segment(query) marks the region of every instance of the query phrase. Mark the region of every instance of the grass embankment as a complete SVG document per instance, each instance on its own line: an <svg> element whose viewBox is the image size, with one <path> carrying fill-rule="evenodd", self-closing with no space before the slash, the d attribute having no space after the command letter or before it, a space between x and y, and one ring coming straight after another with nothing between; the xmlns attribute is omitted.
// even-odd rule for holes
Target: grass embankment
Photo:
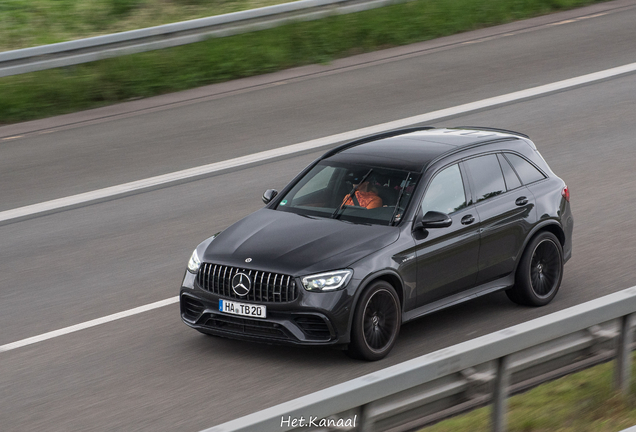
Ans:
<svg viewBox="0 0 636 432"><path fill-rule="evenodd" d="M28 0L0 0L0 51L11 50L136 29L250 9L288 2L293 0Z"/></svg>
<svg viewBox="0 0 636 432"><path fill-rule="evenodd" d="M525 393L511 397L508 402L508 432L617 432L636 425L636 388L632 384L632 395L627 398L612 390L614 362L609 362L562 378L539 386ZM421 432L490 432L490 406L446 420L435 425L421 430ZM632 377L636 372L636 367L632 367Z"/></svg>
<svg viewBox="0 0 636 432"><path fill-rule="evenodd" d="M82 65L15 76L0 79L0 124L55 115L120 102L133 98L146 97L313 63L325 63L339 57L425 40L598 2L598 0L418 0L354 14L335 16L317 21L295 23L272 29L157 51L115 58Z"/></svg>

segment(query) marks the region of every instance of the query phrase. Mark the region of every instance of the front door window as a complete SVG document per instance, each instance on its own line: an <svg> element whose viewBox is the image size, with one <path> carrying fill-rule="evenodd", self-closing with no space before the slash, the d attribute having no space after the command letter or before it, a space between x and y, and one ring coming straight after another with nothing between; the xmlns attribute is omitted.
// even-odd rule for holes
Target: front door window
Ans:
<svg viewBox="0 0 636 432"><path fill-rule="evenodd" d="M427 190L421 206L423 216L429 211L435 211L450 214L463 208L467 205L461 173L458 165L455 164L439 172L432 181Z"/></svg>

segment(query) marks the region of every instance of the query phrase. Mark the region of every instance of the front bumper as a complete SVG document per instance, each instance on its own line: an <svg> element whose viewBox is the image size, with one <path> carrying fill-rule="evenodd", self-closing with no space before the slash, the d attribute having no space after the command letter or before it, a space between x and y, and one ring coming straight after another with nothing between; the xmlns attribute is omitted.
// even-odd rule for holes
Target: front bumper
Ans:
<svg viewBox="0 0 636 432"><path fill-rule="evenodd" d="M352 298L348 289L325 293L308 292L300 288L298 297L294 301L277 303L273 302L255 302L237 300L243 303L265 305L267 309L267 318L246 317L219 312L219 299L236 300L212 293L199 287L193 275L186 271L180 294L180 309L182 321L187 325L203 333L250 341L291 345L343 345L349 343L349 320L351 312Z"/></svg>

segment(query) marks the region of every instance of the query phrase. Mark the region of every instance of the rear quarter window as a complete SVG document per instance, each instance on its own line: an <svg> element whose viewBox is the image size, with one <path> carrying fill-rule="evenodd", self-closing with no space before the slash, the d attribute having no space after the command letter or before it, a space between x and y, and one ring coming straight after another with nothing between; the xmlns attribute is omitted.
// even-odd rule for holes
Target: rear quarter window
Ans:
<svg viewBox="0 0 636 432"><path fill-rule="evenodd" d="M521 180L523 184L527 184L535 182L546 178L544 174L535 167L529 162L523 158L517 155L510 153L505 153L505 156L511 164Z"/></svg>

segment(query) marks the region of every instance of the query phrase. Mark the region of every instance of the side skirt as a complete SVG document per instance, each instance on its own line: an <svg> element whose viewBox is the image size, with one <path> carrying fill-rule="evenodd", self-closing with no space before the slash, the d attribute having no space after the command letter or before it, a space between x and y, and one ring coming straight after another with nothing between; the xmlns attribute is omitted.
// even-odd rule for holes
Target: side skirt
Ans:
<svg viewBox="0 0 636 432"><path fill-rule="evenodd" d="M514 273L509 275L453 295L419 307L404 313L402 322L404 323L420 317L473 299L493 292L506 289L514 285Z"/></svg>

